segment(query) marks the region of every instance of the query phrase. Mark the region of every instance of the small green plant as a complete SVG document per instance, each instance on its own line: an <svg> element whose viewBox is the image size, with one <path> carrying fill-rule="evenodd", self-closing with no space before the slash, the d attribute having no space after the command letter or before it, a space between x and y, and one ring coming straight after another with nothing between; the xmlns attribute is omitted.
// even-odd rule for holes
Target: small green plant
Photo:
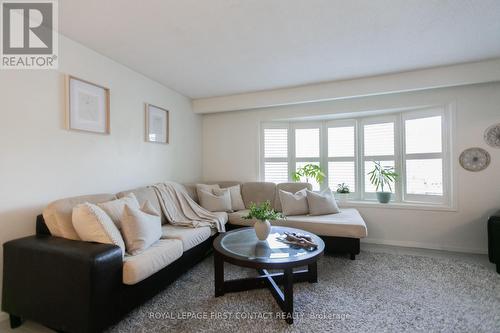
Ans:
<svg viewBox="0 0 500 333"><path fill-rule="evenodd" d="M346 184L344 183L340 183L342 184L338 184L338 186L336 192L342 194L349 194L350 192L349 186Z"/></svg>
<svg viewBox="0 0 500 333"><path fill-rule="evenodd" d="M267 220L272 221L283 218L282 214L272 209L270 201L266 201L259 204L251 203L248 215L242 217L245 219L257 219L263 221Z"/></svg>
<svg viewBox="0 0 500 333"><path fill-rule="evenodd" d="M320 166L313 164L307 164L302 167L297 169L296 171L292 173L292 178L295 182L299 182L303 176L304 178L305 176L306 182L309 182L309 179L315 179L319 185L320 184L322 183L326 175L325 174L321 169Z"/></svg>
<svg viewBox="0 0 500 333"><path fill-rule="evenodd" d="M399 175L394 171L394 167L386 166L382 166L380 162L374 160L374 169L367 174L370 176L370 181L376 188L377 193L381 188L381 192L384 192L384 186L387 185L391 193L392 191L391 184L395 183Z"/></svg>

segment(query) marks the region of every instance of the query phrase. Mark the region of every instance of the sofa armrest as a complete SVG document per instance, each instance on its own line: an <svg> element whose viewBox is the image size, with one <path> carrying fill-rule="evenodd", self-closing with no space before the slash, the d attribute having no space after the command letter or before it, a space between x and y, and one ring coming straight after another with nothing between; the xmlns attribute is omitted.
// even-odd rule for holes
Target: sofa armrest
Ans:
<svg viewBox="0 0 500 333"><path fill-rule="evenodd" d="M98 332L112 322L115 316L113 309L122 280L122 269L123 261L121 249L117 246L69 240L51 236L31 236L4 243L4 258L2 310L11 314L40 322L54 329L73 332Z"/></svg>
<svg viewBox="0 0 500 333"><path fill-rule="evenodd" d="M487 226L488 236L488 254L490 262L500 264L500 211L494 215L489 218Z"/></svg>

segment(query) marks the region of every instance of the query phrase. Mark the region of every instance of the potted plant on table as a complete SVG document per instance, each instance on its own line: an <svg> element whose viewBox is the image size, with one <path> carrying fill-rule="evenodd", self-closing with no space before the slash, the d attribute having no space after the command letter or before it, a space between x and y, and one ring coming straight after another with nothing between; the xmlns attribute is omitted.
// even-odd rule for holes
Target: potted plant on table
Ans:
<svg viewBox="0 0 500 333"><path fill-rule="evenodd" d="M304 177L306 182L308 183L310 179L315 179L318 184L322 183L325 177L325 174L318 165L314 164L307 164L302 167L297 169L296 171L292 173L292 177L293 181L298 182L300 181L302 177Z"/></svg>
<svg viewBox="0 0 500 333"><path fill-rule="evenodd" d="M344 183L341 183L340 185L339 183L336 191L337 195L336 196L340 202L345 202L348 200L350 193L350 189L348 185Z"/></svg>
<svg viewBox="0 0 500 333"><path fill-rule="evenodd" d="M370 181L376 188L376 192L377 198L380 203L387 203L390 201L392 193L392 188L391 184L395 183L399 175L394 171L394 167L388 166L382 166L380 162L374 160L374 169L367 174L370 176ZM389 192L383 190L385 185L389 188Z"/></svg>
<svg viewBox="0 0 500 333"><path fill-rule="evenodd" d="M248 215L242 217L245 219L255 219L257 220L254 225L254 228L258 239L263 241L267 239L271 229L270 221L284 218L282 214L272 209L270 201L266 201L260 204L251 203Z"/></svg>

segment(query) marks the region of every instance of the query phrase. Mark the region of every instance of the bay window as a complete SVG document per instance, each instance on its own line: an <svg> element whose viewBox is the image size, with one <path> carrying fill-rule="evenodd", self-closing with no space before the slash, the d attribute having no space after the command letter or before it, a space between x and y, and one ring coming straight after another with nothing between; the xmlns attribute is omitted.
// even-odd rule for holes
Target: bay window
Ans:
<svg viewBox="0 0 500 333"><path fill-rule="evenodd" d="M449 153L450 139L450 114L445 107L437 107L387 114L382 116L314 122L270 122L262 124L261 149L261 176L263 180L277 183L291 181L292 172L307 164L320 165L327 178L321 185L314 180L309 180L315 190L330 187L334 192L339 184L344 183L351 189L350 200L354 202L361 201L375 201L375 188L371 183L367 174L372 170L375 162L380 162L382 166L391 167L400 175L399 179L390 189L393 194L393 203L452 205L451 187L452 183L451 164Z"/></svg>

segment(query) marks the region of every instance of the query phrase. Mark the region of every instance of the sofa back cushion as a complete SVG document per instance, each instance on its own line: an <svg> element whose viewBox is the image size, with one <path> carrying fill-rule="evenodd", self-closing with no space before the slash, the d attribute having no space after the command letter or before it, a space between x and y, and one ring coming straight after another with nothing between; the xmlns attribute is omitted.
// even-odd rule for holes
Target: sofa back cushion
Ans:
<svg viewBox="0 0 500 333"><path fill-rule="evenodd" d="M279 191L281 190L292 193L295 193L303 189L312 190L312 185L308 183L294 182L296 183L280 183L276 185L276 195L274 203L274 209L279 212L283 211L282 210L281 201L279 195Z"/></svg>
<svg viewBox="0 0 500 333"><path fill-rule="evenodd" d="M123 198L132 192L135 196L141 207L142 207L146 201L149 201L156 211L160 213L161 217L162 224L165 224L167 222L165 217L161 209L161 207L154 189L153 187L141 187L129 190L120 192L115 195L119 198Z"/></svg>
<svg viewBox="0 0 500 333"><path fill-rule="evenodd" d="M44 209L43 216L47 227L53 236L56 236L74 240L80 240L80 239L72 223L72 216L73 208L78 205L87 202L93 204L101 203L115 199L117 198L114 194L98 194L94 195L90 195L67 198L58 200L51 203Z"/></svg>
<svg viewBox="0 0 500 333"><path fill-rule="evenodd" d="M250 207L250 203L254 203L259 204L266 201L270 201L272 207L274 205L276 194L276 184L269 182L248 182L241 185L241 191L244 204L247 209Z"/></svg>

